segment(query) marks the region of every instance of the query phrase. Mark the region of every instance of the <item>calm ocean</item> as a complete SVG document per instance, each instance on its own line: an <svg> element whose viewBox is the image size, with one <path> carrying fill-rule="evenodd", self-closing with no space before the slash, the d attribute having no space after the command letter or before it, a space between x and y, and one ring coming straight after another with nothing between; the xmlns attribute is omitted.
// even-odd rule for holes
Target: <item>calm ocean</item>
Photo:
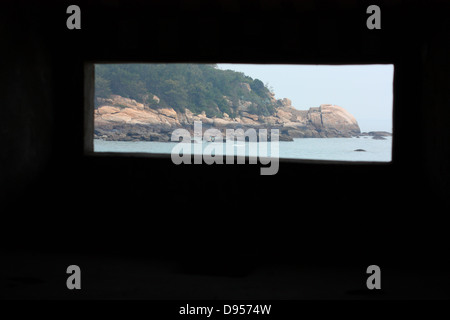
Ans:
<svg viewBox="0 0 450 320"><path fill-rule="evenodd" d="M371 137L362 137L358 138L313 138L295 139L289 142L279 141L279 157L287 159L335 160L348 161L366 161L387 162L391 162L392 141L392 137L386 137L386 140L376 140ZM165 153L170 154L174 146L178 145L178 143L166 142L155 142L139 141L135 142L94 140L94 152L101 152L140 153ZM252 143L234 142L234 155L259 155L251 151L252 147L257 148L259 143ZM224 154L226 143L215 143L202 143L202 151L206 148L214 148L214 155ZM195 144L186 144L186 147L193 149ZM366 152L357 152L356 149L362 149ZM207 154L211 154L211 151L207 150ZM270 145L269 147L269 157L270 155Z"/></svg>

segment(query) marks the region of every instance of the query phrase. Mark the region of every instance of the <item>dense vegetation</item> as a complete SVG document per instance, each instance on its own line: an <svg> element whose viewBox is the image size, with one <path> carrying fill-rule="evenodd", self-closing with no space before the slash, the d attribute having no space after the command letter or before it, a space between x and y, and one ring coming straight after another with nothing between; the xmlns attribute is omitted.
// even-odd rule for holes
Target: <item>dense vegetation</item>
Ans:
<svg viewBox="0 0 450 320"><path fill-rule="evenodd" d="M262 81L250 77L240 72L218 69L216 65L204 64L103 64L96 66L95 95L100 98L106 98L112 94L116 94L128 98L134 99L147 105L152 108L165 107L171 107L178 111L183 112L186 108L197 114L204 111L208 117L222 117L224 112L234 118L238 113L239 100L253 102L247 111L259 115L271 115L275 110L275 105L270 99L270 91ZM160 99L159 103L152 98L154 94ZM251 90L246 89L246 84L250 85Z"/></svg>

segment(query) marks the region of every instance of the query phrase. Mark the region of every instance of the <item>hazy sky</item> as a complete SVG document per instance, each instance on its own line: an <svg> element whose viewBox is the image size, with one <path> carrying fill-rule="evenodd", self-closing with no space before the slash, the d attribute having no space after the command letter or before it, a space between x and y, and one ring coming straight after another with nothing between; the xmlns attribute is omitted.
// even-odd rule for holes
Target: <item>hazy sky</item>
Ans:
<svg viewBox="0 0 450 320"><path fill-rule="evenodd" d="M343 107L355 117L362 131L374 131L379 130L392 132L393 75L393 65L350 65L346 66L312 65L268 65L246 64L217 64L220 69L229 69L242 72L254 79L258 79L272 87L277 99L284 98L290 98L294 107L301 110L306 110L312 107L317 107L321 104L333 104Z"/></svg>

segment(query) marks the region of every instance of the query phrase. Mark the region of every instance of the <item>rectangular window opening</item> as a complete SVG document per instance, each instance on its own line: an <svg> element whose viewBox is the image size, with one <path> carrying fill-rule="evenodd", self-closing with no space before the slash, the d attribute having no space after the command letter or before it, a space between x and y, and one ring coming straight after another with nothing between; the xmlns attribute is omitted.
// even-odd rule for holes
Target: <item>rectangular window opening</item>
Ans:
<svg viewBox="0 0 450 320"><path fill-rule="evenodd" d="M87 128L86 141L87 149L95 154L137 154L150 156L193 155L216 157L237 156L262 158L266 157L290 160L323 160L356 163L389 163L392 159L393 121L393 86L394 66L390 64L348 65L296 65L266 64L126 63L122 64L92 64L88 66L90 72L86 79Z"/></svg>

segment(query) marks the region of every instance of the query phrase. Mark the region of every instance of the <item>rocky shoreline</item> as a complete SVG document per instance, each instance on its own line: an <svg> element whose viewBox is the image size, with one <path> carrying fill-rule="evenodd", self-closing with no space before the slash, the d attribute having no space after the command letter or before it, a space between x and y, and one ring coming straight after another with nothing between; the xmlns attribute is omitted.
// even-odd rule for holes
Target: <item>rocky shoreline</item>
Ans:
<svg viewBox="0 0 450 320"><path fill-rule="evenodd" d="M196 115L187 109L183 112L178 112L171 108L151 108L134 100L113 95L108 99L97 99L94 117L94 138L111 141L151 141L170 142L173 130L180 128L187 129L192 135L195 121L201 121L203 131L212 128L219 129L225 138L225 129L243 129L244 133L248 129L252 128L256 130L261 129L278 129L280 133L279 141L291 141L296 138L358 137L363 135L355 118L342 107L326 104L307 110L298 110L292 106L288 98L276 100L272 97L278 106L275 113L269 116L259 116L248 112L248 101L239 101L237 108L239 116L232 118L225 114L220 118L208 118L204 112ZM384 138L383 134L366 133L370 136Z"/></svg>

